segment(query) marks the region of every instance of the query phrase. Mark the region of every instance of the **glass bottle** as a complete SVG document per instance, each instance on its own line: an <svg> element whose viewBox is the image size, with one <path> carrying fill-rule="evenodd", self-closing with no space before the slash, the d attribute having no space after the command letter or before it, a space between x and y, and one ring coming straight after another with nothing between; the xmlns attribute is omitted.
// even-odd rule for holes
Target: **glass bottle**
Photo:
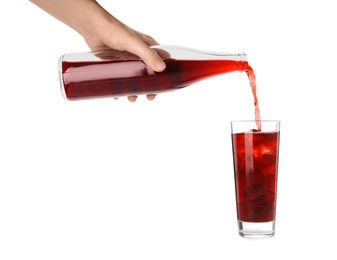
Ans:
<svg viewBox="0 0 337 260"><path fill-rule="evenodd" d="M207 78L226 73L238 71L247 71L249 67L246 53L225 53L202 51L179 46L159 45L153 47L163 59L166 64L166 69L161 72L156 72L148 67L136 56L130 53L113 50L64 54L59 59L59 74L61 89L64 99L71 100L89 99L96 98L130 96L148 94L157 94L184 88Z"/></svg>

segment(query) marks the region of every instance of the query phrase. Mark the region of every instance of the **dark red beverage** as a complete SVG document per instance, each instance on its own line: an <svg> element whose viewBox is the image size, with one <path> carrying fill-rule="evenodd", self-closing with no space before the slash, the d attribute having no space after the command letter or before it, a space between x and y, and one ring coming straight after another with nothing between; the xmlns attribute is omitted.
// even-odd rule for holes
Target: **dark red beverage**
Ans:
<svg viewBox="0 0 337 260"><path fill-rule="evenodd" d="M155 94L175 90L186 87L192 84L210 77L226 73L237 71L247 71L249 67L247 61L227 60L188 60L164 59L167 68L162 72L156 72L147 67L141 60L120 60L78 61L63 61L61 74L63 89L63 93L66 99L70 100L74 100L105 97L110 97L129 96L147 94Z"/></svg>
<svg viewBox="0 0 337 260"><path fill-rule="evenodd" d="M235 181L237 209L238 220L246 222L267 222L275 220L276 205L277 183L279 136L279 131L263 132L255 130L251 131L238 133L232 133L233 157L234 161Z"/></svg>

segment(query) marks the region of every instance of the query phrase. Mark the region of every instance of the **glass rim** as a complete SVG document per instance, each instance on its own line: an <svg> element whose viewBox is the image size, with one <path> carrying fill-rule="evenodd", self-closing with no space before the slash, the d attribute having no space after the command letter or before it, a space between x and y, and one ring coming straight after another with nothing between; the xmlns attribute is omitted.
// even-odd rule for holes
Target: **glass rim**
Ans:
<svg viewBox="0 0 337 260"><path fill-rule="evenodd" d="M245 120L232 120L230 121L231 123L236 122L276 122L280 123L282 121L280 120L268 119L256 120L252 119L248 120L243 119Z"/></svg>

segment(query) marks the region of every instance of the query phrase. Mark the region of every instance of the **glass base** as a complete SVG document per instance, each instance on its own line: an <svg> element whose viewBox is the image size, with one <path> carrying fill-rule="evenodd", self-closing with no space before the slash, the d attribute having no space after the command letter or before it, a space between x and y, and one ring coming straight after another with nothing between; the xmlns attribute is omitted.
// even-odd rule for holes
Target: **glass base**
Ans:
<svg viewBox="0 0 337 260"><path fill-rule="evenodd" d="M248 222L238 221L238 225L239 235L246 238L265 238L274 236L275 232L275 221L265 222Z"/></svg>

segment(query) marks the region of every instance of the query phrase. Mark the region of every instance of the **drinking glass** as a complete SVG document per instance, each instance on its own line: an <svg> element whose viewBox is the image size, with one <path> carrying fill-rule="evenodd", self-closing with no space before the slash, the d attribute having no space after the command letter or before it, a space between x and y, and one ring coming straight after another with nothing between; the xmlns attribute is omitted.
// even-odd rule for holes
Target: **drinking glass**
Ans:
<svg viewBox="0 0 337 260"><path fill-rule="evenodd" d="M235 182L236 204L239 236L254 238L272 237L275 233L276 202L277 192L278 163L280 138L280 121L276 120L243 120L239 121L231 121L231 127L232 147L234 171Z"/></svg>

